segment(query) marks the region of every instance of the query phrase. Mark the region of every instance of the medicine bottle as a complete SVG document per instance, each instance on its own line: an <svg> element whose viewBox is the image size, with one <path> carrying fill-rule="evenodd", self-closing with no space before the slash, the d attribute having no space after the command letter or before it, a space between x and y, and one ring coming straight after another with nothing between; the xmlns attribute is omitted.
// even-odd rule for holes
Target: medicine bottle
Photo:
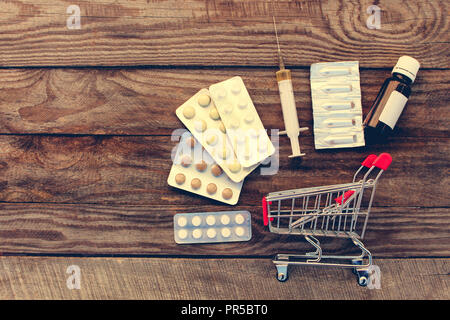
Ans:
<svg viewBox="0 0 450 320"><path fill-rule="evenodd" d="M407 56L401 56L392 71L392 76L385 81L363 123L365 132L366 142L371 143L382 142L392 133L397 122L407 102L411 92L411 85L414 81L421 64L414 58Z"/></svg>

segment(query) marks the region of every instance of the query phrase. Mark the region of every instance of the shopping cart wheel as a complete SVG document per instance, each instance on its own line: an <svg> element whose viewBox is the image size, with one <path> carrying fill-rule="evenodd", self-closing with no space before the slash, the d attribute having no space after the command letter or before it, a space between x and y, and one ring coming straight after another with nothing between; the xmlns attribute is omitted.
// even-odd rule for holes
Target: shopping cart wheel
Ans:
<svg viewBox="0 0 450 320"><path fill-rule="evenodd" d="M361 259L352 259L352 264L356 266L361 265L363 264L363 260ZM352 271L356 276L357 272L357 267L356 267L352 269Z"/></svg>
<svg viewBox="0 0 450 320"><path fill-rule="evenodd" d="M276 277L278 281L283 282L287 281L288 279L288 266L286 265L276 265L277 270L277 274Z"/></svg>
<svg viewBox="0 0 450 320"><path fill-rule="evenodd" d="M288 275L286 274L281 273L277 273L277 275L276 276L278 281L283 282L287 281L288 279Z"/></svg>
<svg viewBox="0 0 450 320"><path fill-rule="evenodd" d="M357 271L358 279L358 283L359 285L364 287L368 285L368 282L369 274L367 270L363 270L361 271Z"/></svg>

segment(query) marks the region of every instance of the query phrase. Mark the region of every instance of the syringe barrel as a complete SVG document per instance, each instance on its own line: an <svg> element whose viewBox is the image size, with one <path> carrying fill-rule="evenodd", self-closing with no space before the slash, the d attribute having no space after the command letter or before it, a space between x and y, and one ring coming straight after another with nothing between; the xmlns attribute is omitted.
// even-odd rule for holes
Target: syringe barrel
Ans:
<svg viewBox="0 0 450 320"><path fill-rule="evenodd" d="M298 119L295 102L290 71L286 69L277 72L277 78L282 109L283 117L285 125L285 129L288 137L298 137L300 129Z"/></svg>

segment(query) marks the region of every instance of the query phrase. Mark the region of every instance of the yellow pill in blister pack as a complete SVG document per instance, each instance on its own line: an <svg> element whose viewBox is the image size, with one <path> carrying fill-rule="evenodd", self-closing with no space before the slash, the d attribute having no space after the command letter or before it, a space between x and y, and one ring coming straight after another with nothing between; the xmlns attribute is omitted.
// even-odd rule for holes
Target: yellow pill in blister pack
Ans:
<svg viewBox="0 0 450 320"><path fill-rule="evenodd" d="M188 119L192 119L195 115L195 109L191 106L186 106L183 110L183 116Z"/></svg>
<svg viewBox="0 0 450 320"><path fill-rule="evenodd" d="M209 113L211 119L212 118L214 120L219 120L220 118L220 116L217 109L215 107L211 109Z"/></svg>
<svg viewBox="0 0 450 320"><path fill-rule="evenodd" d="M235 230L236 235L240 237L242 237L244 235L245 231L243 227L236 227Z"/></svg>
<svg viewBox="0 0 450 320"><path fill-rule="evenodd" d="M211 100L210 96L209 96L205 94L200 94L198 97L198 104L203 107L207 107L210 104Z"/></svg>

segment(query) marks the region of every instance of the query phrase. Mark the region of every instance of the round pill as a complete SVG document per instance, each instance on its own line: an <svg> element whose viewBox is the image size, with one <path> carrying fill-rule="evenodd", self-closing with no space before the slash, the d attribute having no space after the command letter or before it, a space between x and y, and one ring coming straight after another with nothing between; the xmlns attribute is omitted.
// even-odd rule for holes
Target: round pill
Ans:
<svg viewBox="0 0 450 320"><path fill-rule="evenodd" d="M230 229L228 228L222 228L221 232L222 236L226 238L230 237L231 233Z"/></svg>
<svg viewBox="0 0 450 320"><path fill-rule="evenodd" d="M182 229L178 231L178 236L180 239L184 239L187 238L188 233L187 230L183 229Z"/></svg>
<svg viewBox="0 0 450 320"><path fill-rule="evenodd" d="M216 177L220 176L222 173L223 172L219 165L215 164L211 167L211 173Z"/></svg>
<svg viewBox="0 0 450 320"><path fill-rule="evenodd" d="M230 124L231 124L231 127L236 129L237 128L240 126L240 122L239 119L233 119Z"/></svg>
<svg viewBox="0 0 450 320"><path fill-rule="evenodd" d="M186 226L187 222L187 219L184 217L179 217L177 220L177 222L178 226L182 227Z"/></svg>
<svg viewBox="0 0 450 320"><path fill-rule="evenodd" d="M233 195L233 193L231 189L229 188L225 188L222 192L222 197L227 200L231 199Z"/></svg>
<svg viewBox="0 0 450 320"><path fill-rule="evenodd" d="M210 194L211 195L216 193L217 189L217 185L213 183L209 183L207 186L207 190L208 194Z"/></svg>
<svg viewBox="0 0 450 320"><path fill-rule="evenodd" d="M175 176L175 180L178 185L180 185L184 183L186 179L185 175L181 173L180 173Z"/></svg>
<svg viewBox="0 0 450 320"><path fill-rule="evenodd" d="M214 145L216 144L218 140L217 135L211 135L207 137L206 141L208 145Z"/></svg>
<svg viewBox="0 0 450 320"><path fill-rule="evenodd" d="M195 178L191 180L191 187L194 189L199 189L201 186L201 180L197 178Z"/></svg>
<svg viewBox="0 0 450 320"><path fill-rule="evenodd" d="M188 155L184 155L181 159L181 165L184 167L189 167L192 163L192 158Z"/></svg>
<svg viewBox="0 0 450 320"><path fill-rule="evenodd" d="M211 99L208 95L204 94L200 94L198 97L198 101L197 99L199 105L203 107L207 107L210 103Z"/></svg>
<svg viewBox="0 0 450 320"><path fill-rule="evenodd" d="M210 118L212 118L214 120L219 120L220 118L220 116L218 112L217 107L216 109L215 107L211 109L209 113Z"/></svg>
<svg viewBox="0 0 450 320"><path fill-rule="evenodd" d="M195 239L199 239L202 235L202 230L200 229L194 229L192 234Z"/></svg>
<svg viewBox="0 0 450 320"><path fill-rule="evenodd" d="M201 160L201 162L196 163L195 166L197 170L201 172L205 171L207 167L207 163L203 160Z"/></svg>
<svg viewBox="0 0 450 320"><path fill-rule="evenodd" d="M245 231L244 228L240 227L236 227L235 230L236 235L240 237L242 237L243 236Z"/></svg>
<svg viewBox="0 0 450 320"><path fill-rule="evenodd" d="M228 225L230 222L230 217L227 215L222 215L221 218L221 220L220 220L223 225Z"/></svg>
<svg viewBox="0 0 450 320"><path fill-rule="evenodd" d="M228 169L229 168L231 172L236 173L240 171L241 167L240 163L236 161L234 161L234 162L228 165Z"/></svg>
<svg viewBox="0 0 450 320"><path fill-rule="evenodd" d="M237 224L241 224L244 223L245 218L244 217L242 214L237 214L235 217L235 221Z"/></svg>
<svg viewBox="0 0 450 320"><path fill-rule="evenodd" d="M247 107L248 103L246 99L241 99L238 103L238 107L241 109L243 109Z"/></svg>
<svg viewBox="0 0 450 320"><path fill-rule="evenodd" d="M206 222L207 224L211 226L215 224L216 220L216 219L213 215L209 215L208 217L207 215Z"/></svg>
<svg viewBox="0 0 450 320"><path fill-rule="evenodd" d="M260 130L248 130L250 131L250 135L255 138L259 136L260 134Z"/></svg>
<svg viewBox="0 0 450 320"><path fill-rule="evenodd" d="M248 115L246 115L244 119L244 121L248 124L252 123L254 120L254 116L250 114Z"/></svg>
<svg viewBox="0 0 450 320"><path fill-rule="evenodd" d="M202 120L198 120L200 121L196 121L194 125L196 131L198 132L202 132L206 130L207 126L206 121Z"/></svg>
<svg viewBox="0 0 450 320"><path fill-rule="evenodd" d="M200 216L194 216L192 219L192 223L194 226L198 226L200 225L202 220Z"/></svg>
<svg viewBox="0 0 450 320"><path fill-rule="evenodd" d="M217 98L220 99L224 99L226 96L226 91L225 89L221 87L222 88L217 89L216 94Z"/></svg>
<svg viewBox="0 0 450 320"><path fill-rule="evenodd" d="M241 89L241 87L239 83L239 82L236 81L233 85L231 89L232 93L236 95L240 93Z"/></svg>
<svg viewBox="0 0 450 320"><path fill-rule="evenodd" d="M186 143L189 147L193 148L195 146L196 142L194 138L195 137L190 137L186 139Z"/></svg>
<svg viewBox="0 0 450 320"><path fill-rule="evenodd" d="M221 132L226 133L226 129L223 123L220 123L219 128Z"/></svg>
<svg viewBox="0 0 450 320"><path fill-rule="evenodd" d="M230 114L233 112L233 106L230 104L229 104L225 106L224 109L225 113Z"/></svg>
<svg viewBox="0 0 450 320"><path fill-rule="evenodd" d="M207 230L207 234L208 238L215 238L217 234L216 230L212 228L211 228Z"/></svg>
<svg viewBox="0 0 450 320"><path fill-rule="evenodd" d="M248 137L245 135L238 135L236 138L236 142L240 144L241 144L248 140Z"/></svg>
<svg viewBox="0 0 450 320"><path fill-rule="evenodd" d="M183 116L188 119L190 119L194 117L195 115L195 109L191 106L185 106L187 107L183 108Z"/></svg>

